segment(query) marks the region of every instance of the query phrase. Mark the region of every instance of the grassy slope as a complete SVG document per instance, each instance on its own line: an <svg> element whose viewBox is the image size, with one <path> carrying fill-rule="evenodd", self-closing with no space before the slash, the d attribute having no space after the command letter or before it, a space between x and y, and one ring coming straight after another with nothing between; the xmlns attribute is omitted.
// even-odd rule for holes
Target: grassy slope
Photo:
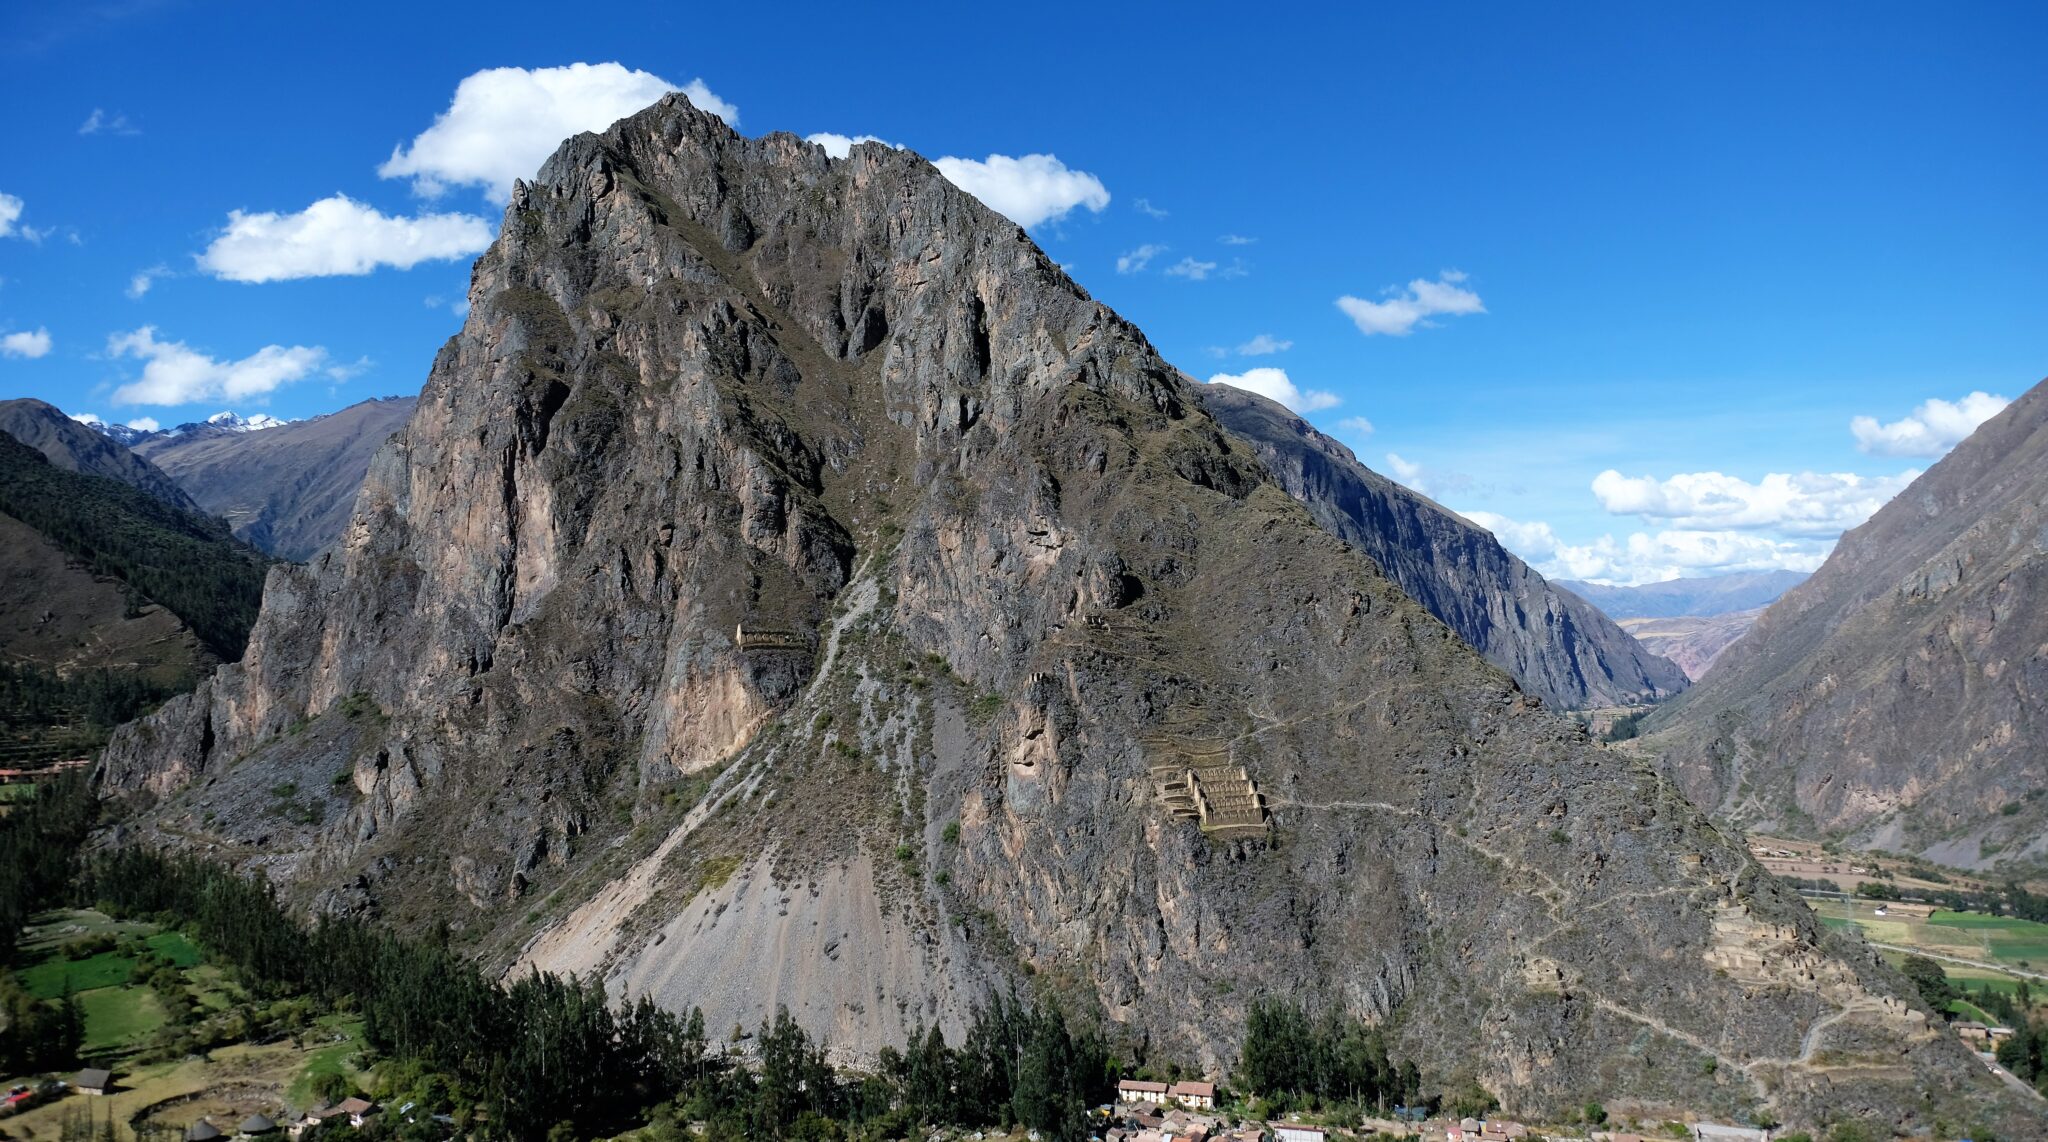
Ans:
<svg viewBox="0 0 2048 1142"><path fill-rule="evenodd" d="M224 522L177 509L134 487L113 480L65 471L50 464L40 453L10 437L0 436L0 510L31 526L83 562L120 578L140 595L160 603L179 615L205 643L226 659L239 659L256 614L268 565L263 556L233 538Z"/></svg>

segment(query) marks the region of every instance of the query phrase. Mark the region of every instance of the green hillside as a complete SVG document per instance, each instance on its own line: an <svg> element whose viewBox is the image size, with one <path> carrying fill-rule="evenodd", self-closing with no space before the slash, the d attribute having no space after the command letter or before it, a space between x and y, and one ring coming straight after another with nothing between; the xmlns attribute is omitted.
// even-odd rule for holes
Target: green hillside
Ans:
<svg viewBox="0 0 2048 1142"><path fill-rule="evenodd" d="M116 577L127 586L133 606L145 600L159 603L179 616L208 647L225 659L240 658L258 609L267 563L265 557L234 538L224 522L175 508L141 490L110 479L66 471L51 465L38 451L0 433L0 510L32 527L99 574Z"/></svg>

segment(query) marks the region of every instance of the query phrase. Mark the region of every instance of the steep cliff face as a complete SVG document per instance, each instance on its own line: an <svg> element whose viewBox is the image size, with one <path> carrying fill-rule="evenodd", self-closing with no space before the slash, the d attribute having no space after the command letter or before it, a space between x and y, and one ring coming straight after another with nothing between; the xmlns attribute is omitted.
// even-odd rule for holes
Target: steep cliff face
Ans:
<svg viewBox="0 0 2048 1142"><path fill-rule="evenodd" d="M0 430L42 453L51 464L67 471L113 479L142 490L177 509L203 514L203 509L184 492L169 475L122 444L72 419L54 406L31 397L0 401Z"/></svg>
<svg viewBox="0 0 2048 1142"><path fill-rule="evenodd" d="M1221 384L1198 388L1208 412L1248 445L1282 486L1303 503L1321 526L1368 554L1388 577L1518 682L1525 691L1560 709L1628 705L1670 697L1688 685L1686 675L1674 664L1650 653L1594 606L1567 592L1559 591L1477 525L1363 466L1346 446L1326 436L1276 402Z"/></svg>
<svg viewBox="0 0 2048 1142"><path fill-rule="evenodd" d="M1656 776L1548 715L1290 497L1134 329L1079 289L1026 238L911 154L864 143L840 161L788 134L746 140L675 95L604 133L573 138L511 200L499 242L477 262L466 329L440 353L410 424L377 456L344 537L309 567L275 571L250 653L194 695L123 731L102 766L107 786L153 804L132 833L267 869L316 908L372 910L399 924L449 918L486 961L602 972L616 989L705 1006L714 1025L752 1021L781 1001L846 1054L867 1055L920 1020L954 1028L983 986L1025 976L1155 1055L1228 1062L1249 1000L1282 994L1384 1020L1434 1083L1476 1077L1517 1108L1674 1102L1808 1118L1828 1110L2033 1120L1952 1040L1935 1031L1869 950L1841 943Z"/></svg>
<svg viewBox="0 0 2048 1142"><path fill-rule="evenodd" d="M2038 385L1937 463L1863 525L1845 535L1819 572L1768 608L1685 699L1645 721L1661 765L1700 802L1730 817L1809 834L1851 834L1864 843L1972 866L2000 858L2048 857L2048 806L2030 794L2048 784L2048 722L2048 415L2048 386Z"/></svg>
<svg viewBox="0 0 2048 1142"><path fill-rule="evenodd" d="M238 537L280 558L304 562L334 542L346 526L373 454L404 424L414 408L414 397L398 397L363 401L327 415L280 424L254 431L210 423L189 425L174 433L153 434L135 444L135 452L164 471L205 510L226 519Z"/></svg>

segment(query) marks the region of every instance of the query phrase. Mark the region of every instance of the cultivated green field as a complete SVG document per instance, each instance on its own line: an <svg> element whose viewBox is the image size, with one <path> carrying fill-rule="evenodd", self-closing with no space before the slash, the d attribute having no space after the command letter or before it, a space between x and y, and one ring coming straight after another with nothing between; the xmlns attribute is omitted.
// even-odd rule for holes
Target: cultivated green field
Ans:
<svg viewBox="0 0 2048 1142"><path fill-rule="evenodd" d="M83 1015L82 1061L110 1067L116 1074L115 1093L90 1103L95 1112L125 1118L164 1104L161 1118L151 1120L177 1133L203 1114L218 1122L235 1122L254 1109L277 1115L316 1104L316 1081L323 1075L341 1075L360 1088L370 1080L355 1066L364 1050L361 1018L330 1013L260 1046L245 1042L199 1050L164 1050L165 1037L213 1016L258 1019L270 1005L255 1000L184 934L147 924L120 922L92 910L50 912L35 917L23 942L25 965L16 973L26 991L49 1000L72 994ZM0 1138L61 1140L66 1116L77 1114L84 1103L71 1097L10 1117ZM0 1086L38 1076L0 1076ZM178 1026L171 1025L174 1009L187 1012ZM138 973L137 958L149 958L152 966ZM166 981L165 964L175 977Z"/></svg>
<svg viewBox="0 0 2048 1142"><path fill-rule="evenodd" d="M1830 927L1858 929L1869 941L1937 956L1973 961L1981 967L1942 961L1945 972L1956 981L2007 992L2015 991L2025 972L2048 974L2048 925L2010 917L1940 911L1926 918L1896 914L1876 915L1877 902L1808 897L1807 902ZM1884 955L1896 963L1907 953L1885 950ZM2048 989L2048 983L2033 981L2034 990Z"/></svg>
<svg viewBox="0 0 2048 1142"><path fill-rule="evenodd" d="M145 988L122 986L83 992L77 997L84 1016L83 1050L90 1057L130 1048L168 1021L163 1006L154 993Z"/></svg>

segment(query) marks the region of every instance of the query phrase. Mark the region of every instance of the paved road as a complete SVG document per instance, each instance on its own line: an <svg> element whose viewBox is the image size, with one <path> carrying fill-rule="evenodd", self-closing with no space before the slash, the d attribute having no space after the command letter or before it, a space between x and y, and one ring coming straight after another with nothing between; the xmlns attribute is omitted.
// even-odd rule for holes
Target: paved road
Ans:
<svg viewBox="0 0 2048 1142"><path fill-rule="evenodd" d="M2048 981L2048 975L2005 965L1963 958L1929 951L1925 949L1873 941L1867 941L1874 947L1906 953L1940 961L1974 967L2038 981Z"/></svg>

